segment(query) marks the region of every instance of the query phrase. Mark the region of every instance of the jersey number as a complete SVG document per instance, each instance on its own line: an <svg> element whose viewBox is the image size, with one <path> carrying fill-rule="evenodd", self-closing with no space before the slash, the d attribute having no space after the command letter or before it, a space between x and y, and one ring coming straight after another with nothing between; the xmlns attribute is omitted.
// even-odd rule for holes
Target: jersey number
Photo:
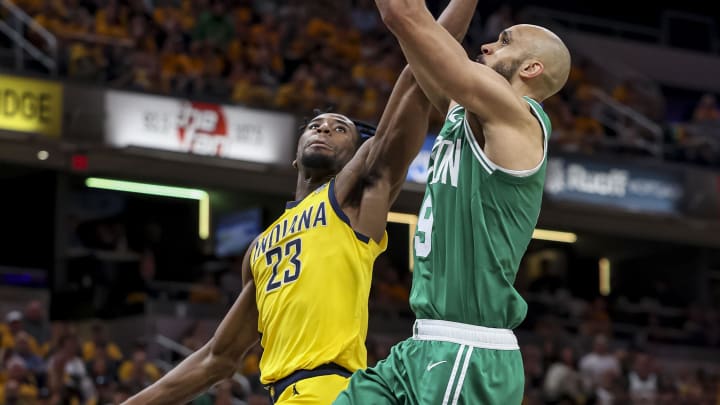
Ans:
<svg viewBox="0 0 720 405"><path fill-rule="evenodd" d="M414 242L415 253L417 257L425 258L431 253L431 234L433 226L432 199L430 195L428 195L421 207L417 225L417 230Z"/></svg>
<svg viewBox="0 0 720 405"><path fill-rule="evenodd" d="M282 246L278 246L266 252L266 266L272 266L272 274L266 287L266 292L270 292L280 288L284 284L288 284L297 280L300 274L301 268L301 263L299 259L301 251L301 239L293 239ZM283 272L282 278L279 278L278 266L284 259L289 257L290 268L286 268Z"/></svg>

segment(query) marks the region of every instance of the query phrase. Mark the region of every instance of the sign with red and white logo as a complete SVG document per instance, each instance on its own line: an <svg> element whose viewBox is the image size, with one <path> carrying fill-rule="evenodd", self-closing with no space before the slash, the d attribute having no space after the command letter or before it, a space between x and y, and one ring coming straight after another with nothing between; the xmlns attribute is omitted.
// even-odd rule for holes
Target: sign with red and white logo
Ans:
<svg viewBox="0 0 720 405"><path fill-rule="evenodd" d="M110 144L118 147L133 146L221 157L261 163L286 164L292 160L295 143L295 118L291 115L281 113L207 103L188 101L158 96L142 95L127 92L109 91L105 95L106 117L106 138Z"/></svg>

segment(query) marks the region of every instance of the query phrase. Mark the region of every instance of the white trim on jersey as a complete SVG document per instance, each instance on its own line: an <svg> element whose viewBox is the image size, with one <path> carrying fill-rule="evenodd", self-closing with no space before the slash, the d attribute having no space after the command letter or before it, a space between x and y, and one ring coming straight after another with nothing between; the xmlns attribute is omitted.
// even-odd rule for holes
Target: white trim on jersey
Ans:
<svg viewBox="0 0 720 405"><path fill-rule="evenodd" d="M464 133L467 141L470 146L470 148L478 161L489 174L493 173L495 169L491 163L487 163L486 158L483 158L484 154L472 132L468 123L467 119L464 118Z"/></svg>
<svg viewBox="0 0 720 405"><path fill-rule="evenodd" d="M487 166L486 169L491 174L496 170L500 171L515 177L528 177L538 172L547 158L548 140L549 136L547 128L539 112L537 111L535 106L530 101L525 100L530 107L533 114L540 123L542 129L544 141L544 146L543 157L537 166L531 169L523 170L513 170L502 167L493 162L484 152L477 141L467 119L467 111L464 119L465 123L466 134L469 135L469 141L471 144L471 148L483 165L483 166ZM491 169L490 171L487 167Z"/></svg>

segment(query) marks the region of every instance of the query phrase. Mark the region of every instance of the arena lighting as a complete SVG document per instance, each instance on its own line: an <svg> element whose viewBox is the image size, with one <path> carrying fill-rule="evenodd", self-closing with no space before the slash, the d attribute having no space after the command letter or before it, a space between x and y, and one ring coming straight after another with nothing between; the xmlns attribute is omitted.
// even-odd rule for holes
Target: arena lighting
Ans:
<svg viewBox="0 0 720 405"><path fill-rule="evenodd" d="M575 243L577 240L577 235L573 233L567 232L556 231L541 229L535 229L532 236L533 239L553 241L557 242L570 243Z"/></svg>
<svg viewBox="0 0 720 405"><path fill-rule="evenodd" d="M152 184L90 177L85 180L86 187L126 192L176 198L196 200L199 202L199 226L198 233L200 238L204 240L208 238L210 233L210 201L209 194L204 190L188 188L167 186Z"/></svg>
<svg viewBox="0 0 720 405"><path fill-rule="evenodd" d="M418 220L418 216L413 214L409 214L394 212L388 212L387 222L406 224L409 226L408 244L409 266L411 272L414 267L414 260L413 255L414 249L414 236L416 227Z"/></svg>
<svg viewBox="0 0 720 405"><path fill-rule="evenodd" d="M599 277L599 291L601 295L606 296L610 295L611 289L610 281L611 279L611 265L609 259L605 258L601 258L598 263Z"/></svg>

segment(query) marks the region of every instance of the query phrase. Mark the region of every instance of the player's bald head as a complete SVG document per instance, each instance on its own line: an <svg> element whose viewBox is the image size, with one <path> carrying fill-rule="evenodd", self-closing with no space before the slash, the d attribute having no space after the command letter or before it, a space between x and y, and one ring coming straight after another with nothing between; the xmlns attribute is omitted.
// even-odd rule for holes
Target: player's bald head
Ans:
<svg viewBox="0 0 720 405"><path fill-rule="evenodd" d="M529 24L522 24L511 27L513 31L521 34L527 47L528 56L536 58L543 64L544 68L543 74L539 76L541 91L544 95L543 99L551 96L561 90L567 81L571 66L571 58L569 50L561 39L553 32L543 27Z"/></svg>

